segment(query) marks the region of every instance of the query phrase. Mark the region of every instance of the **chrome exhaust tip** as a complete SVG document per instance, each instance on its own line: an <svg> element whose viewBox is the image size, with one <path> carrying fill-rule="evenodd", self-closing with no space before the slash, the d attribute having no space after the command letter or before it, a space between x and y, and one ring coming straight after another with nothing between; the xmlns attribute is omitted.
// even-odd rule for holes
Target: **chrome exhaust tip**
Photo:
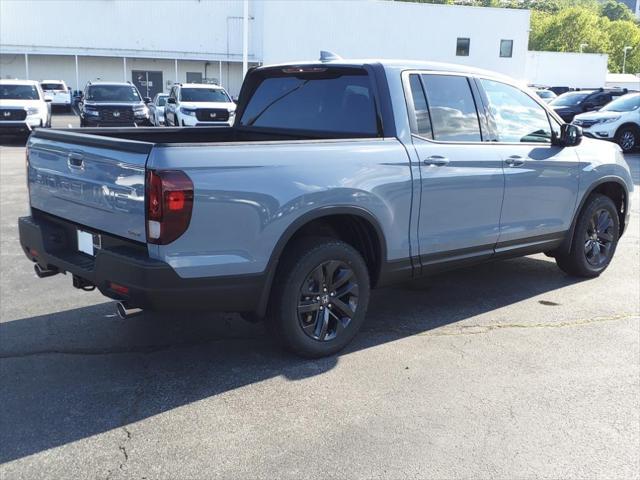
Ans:
<svg viewBox="0 0 640 480"><path fill-rule="evenodd" d="M128 319L136 316L142 313L143 311L142 309L130 306L127 302L121 301L116 303L116 309L118 316L122 319Z"/></svg>

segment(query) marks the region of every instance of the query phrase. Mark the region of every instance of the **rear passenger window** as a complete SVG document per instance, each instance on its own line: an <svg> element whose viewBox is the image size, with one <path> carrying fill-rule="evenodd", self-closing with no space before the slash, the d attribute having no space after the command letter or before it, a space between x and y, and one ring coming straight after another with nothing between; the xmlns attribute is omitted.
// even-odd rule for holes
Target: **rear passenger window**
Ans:
<svg viewBox="0 0 640 480"><path fill-rule="evenodd" d="M421 76L425 90L433 135L434 140L449 142L481 142L481 136L478 116L475 104L467 78L463 76L425 74Z"/></svg>
<svg viewBox="0 0 640 480"><path fill-rule="evenodd" d="M412 97L413 98L416 127L416 134L433 139L433 135L427 103L423 88L418 74L411 74L409 78Z"/></svg>
<svg viewBox="0 0 640 480"><path fill-rule="evenodd" d="M552 137L550 124L546 111L526 93L513 86L491 80L481 79L480 81L488 98L492 120L499 142L536 142L549 143Z"/></svg>

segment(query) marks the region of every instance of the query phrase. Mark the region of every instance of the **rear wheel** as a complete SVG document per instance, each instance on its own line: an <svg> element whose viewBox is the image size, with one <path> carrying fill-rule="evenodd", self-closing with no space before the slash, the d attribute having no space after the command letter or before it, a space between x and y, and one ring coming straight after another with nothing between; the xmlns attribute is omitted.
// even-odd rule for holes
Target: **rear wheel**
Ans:
<svg viewBox="0 0 640 480"><path fill-rule="evenodd" d="M629 126L625 126L620 129L616 134L616 142L621 148L625 153L629 152L638 144L639 136L637 129Z"/></svg>
<svg viewBox="0 0 640 480"><path fill-rule="evenodd" d="M275 340L287 349L301 356L313 358L331 355L345 347L355 336L363 324L369 300L370 288L367 266L359 252L346 243L333 239L313 238L299 242L286 252L286 257L276 276L267 321Z"/></svg>
<svg viewBox="0 0 640 480"><path fill-rule="evenodd" d="M563 271L571 275L586 277L596 277L606 269L614 255L619 237L619 220L617 210L614 203L610 198L600 194L595 194L590 197L581 212L576 224L570 252L556 255L556 262Z"/></svg>

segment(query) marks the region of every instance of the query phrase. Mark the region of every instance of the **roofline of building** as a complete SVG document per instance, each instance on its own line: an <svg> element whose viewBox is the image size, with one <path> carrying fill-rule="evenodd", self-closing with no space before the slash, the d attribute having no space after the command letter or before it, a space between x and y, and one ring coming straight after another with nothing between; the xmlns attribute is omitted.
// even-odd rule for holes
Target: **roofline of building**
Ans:
<svg viewBox="0 0 640 480"><path fill-rule="evenodd" d="M35 55L46 55L77 56L82 57L86 56L101 57L126 58L137 58L171 60L206 61L242 63L242 53L194 52L172 51L154 51L130 49L118 49L75 47L43 46L23 45L10 45L4 44L0 46L0 54L7 54L22 55L26 54ZM249 62L254 63L261 63L260 59L255 58L255 55L249 54Z"/></svg>

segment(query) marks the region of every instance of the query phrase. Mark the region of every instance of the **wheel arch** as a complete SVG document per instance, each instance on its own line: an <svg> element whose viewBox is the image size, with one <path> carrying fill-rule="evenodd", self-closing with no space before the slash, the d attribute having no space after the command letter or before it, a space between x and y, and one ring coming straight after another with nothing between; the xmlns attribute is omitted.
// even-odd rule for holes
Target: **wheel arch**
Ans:
<svg viewBox="0 0 640 480"><path fill-rule="evenodd" d="M376 285L387 257L387 250L386 241L381 227L374 215L364 208L351 206L322 207L304 214L299 217L291 223L277 241L267 265L264 285L258 304L256 314L263 317L266 312L273 283L282 255L290 245L299 238L315 235L333 237L345 241L351 245L363 255L370 273L372 287ZM342 230L343 226L352 230Z"/></svg>
<svg viewBox="0 0 640 480"><path fill-rule="evenodd" d="M635 132L640 133L640 125L637 124L633 122L626 122L622 124L616 129L615 137L617 137L619 132L624 128L628 127L634 130Z"/></svg>
<svg viewBox="0 0 640 480"><path fill-rule="evenodd" d="M617 210L620 224L620 237L625 229L625 214L627 210L629 201L627 187L622 178L615 176L607 176L601 178L592 184L582 197L574 215L571 225L564 242L559 248L560 251L568 253L571 249L574 233L578 218L582 212L589 197L595 193L599 193L611 198L615 205Z"/></svg>

